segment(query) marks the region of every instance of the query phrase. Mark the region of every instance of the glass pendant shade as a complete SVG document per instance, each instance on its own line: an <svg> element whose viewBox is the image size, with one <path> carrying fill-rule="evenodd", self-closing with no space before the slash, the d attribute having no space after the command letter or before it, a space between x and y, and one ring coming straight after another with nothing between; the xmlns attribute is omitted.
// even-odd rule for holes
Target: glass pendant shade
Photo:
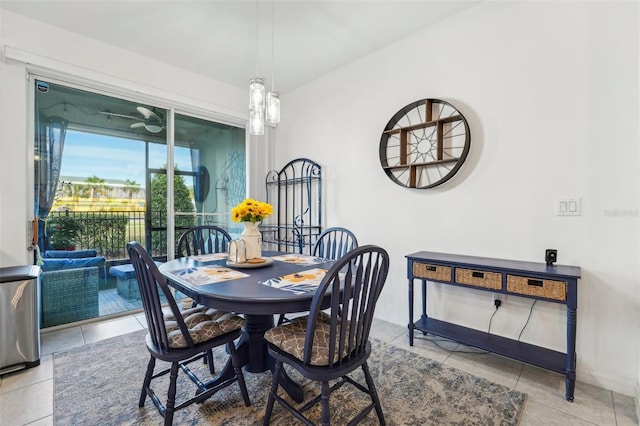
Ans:
<svg viewBox="0 0 640 426"><path fill-rule="evenodd" d="M264 109L265 105L265 90L264 79L260 78L254 78L250 80L249 94L250 98L249 107L250 111Z"/></svg>
<svg viewBox="0 0 640 426"><path fill-rule="evenodd" d="M266 96L266 112L265 121L271 124L275 124L280 122L280 101L278 92L268 92Z"/></svg>
<svg viewBox="0 0 640 426"><path fill-rule="evenodd" d="M264 135L264 109L249 110L249 131L251 135Z"/></svg>

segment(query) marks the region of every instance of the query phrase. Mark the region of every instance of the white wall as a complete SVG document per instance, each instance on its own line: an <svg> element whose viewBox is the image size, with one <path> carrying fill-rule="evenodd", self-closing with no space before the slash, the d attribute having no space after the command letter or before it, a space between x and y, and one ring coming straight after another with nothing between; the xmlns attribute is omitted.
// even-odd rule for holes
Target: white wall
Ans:
<svg viewBox="0 0 640 426"><path fill-rule="evenodd" d="M246 92L160 62L156 61L16 15L0 8L0 40L2 51L0 69L0 267L30 263L34 257L27 251L29 228L28 221L33 218L32 198L33 194L32 183L33 167L31 154L33 147L29 127L30 108L28 96L30 82L26 80L27 71L36 70L39 75L64 79L103 89L118 89L122 94L162 105L181 105L206 118L242 125L246 119ZM253 139L249 141L248 176L249 191L261 190L265 174L271 167L266 163L262 145ZM11 60L18 55L19 61Z"/></svg>
<svg viewBox="0 0 640 426"><path fill-rule="evenodd" d="M376 315L403 326L408 322L405 254L424 250L543 262L545 248L558 248L559 264L582 266L578 300L577 379L634 396L639 374L639 181L638 5L632 2L487 2L327 75L283 97L282 117L275 144L275 165L282 165L296 157L309 157L323 166L327 226L345 226L355 231L361 244L374 243L385 247L391 255L391 272ZM426 97L448 100L468 118L472 135L471 152L459 174L439 189L407 190L390 181L381 168L377 152L382 129L394 113L407 104ZM481 292L436 287L429 308L432 315L486 331L493 308L490 296ZM521 340L565 351L565 309L561 304L537 303ZM531 300L509 296L493 320L491 331L516 339L528 317ZM582 217L556 217L556 197L582 196Z"/></svg>
<svg viewBox="0 0 640 426"><path fill-rule="evenodd" d="M638 7L636 3L522 2L487 2L349 65L283 97L283 115L272 154L253 140L249 147L259 161L250 166L249 183L259 187L263 169L279 166L296 157L308 157L323 165L327 226L340 225L354 229L361 243L376 243L388 249L392 258L390 276L377 312L379 317L404 325L407 321L405 254L427 250L542 262L545 247L559 249L559 263L582 266L583 277L579 285L578 326L578 379L633 396L640 376L639 324L639 180ZM103 84L133 87L144 96L185 103L217 114L245 115L247 93L190 73L20 17L0 9L0 43L29 53L55 68ZM404 105L424 97L445 99L460 109L470 122L473 146L465 164L454 180L434 190L409 190L393 184L380 168L378 156L380 133L391 116ZM32 196L26 65L2 59L0 71L0 267L29 262L26 237ZM430 313L483 330L493 310L490 298L482 293L453 289L439 289L431 300ZM538 303L522 340L564 351L564 309L559 305ZM516 338L529 313L530 301L510 296L492 322L492 332ZM582 196L584 214L578 218L555 217L555 198L563 196Z"/></svg>

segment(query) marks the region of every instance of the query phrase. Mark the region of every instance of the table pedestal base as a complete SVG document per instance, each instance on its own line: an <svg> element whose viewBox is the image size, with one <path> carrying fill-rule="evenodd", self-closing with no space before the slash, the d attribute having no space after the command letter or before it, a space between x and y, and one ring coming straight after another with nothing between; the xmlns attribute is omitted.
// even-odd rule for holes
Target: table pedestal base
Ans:
<svg viewBox="0 0 640 426"><path fill-rule="evenodd" d="M264 333L275 325L273 315L248 315L245 316L245 325L241 336L236 345L238 357L240 361L240 365L244 367L245 371L252 373L258 373L269 370L273 373L275 369L275 360L268 353L267 343L264 339ZM302 387L283 372L280 379L280 385L295 402L302 402L304 398ZM211 388L219 383L230 379L235 375L232 364L230 357L218 375L205 384L207 388ZM263 391L267 392L270 390L266 389Z"/></svg>

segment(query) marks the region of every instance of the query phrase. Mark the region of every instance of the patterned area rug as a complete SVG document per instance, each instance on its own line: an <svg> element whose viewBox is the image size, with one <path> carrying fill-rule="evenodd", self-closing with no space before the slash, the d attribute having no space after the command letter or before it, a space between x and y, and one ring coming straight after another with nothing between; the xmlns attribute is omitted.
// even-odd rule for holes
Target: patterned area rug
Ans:
<svg viewBox="0 0 640 426"><path fill-rule="evenodd" d="M368 362L381 399L387 425L516 425L520 417L526 396L522 393L460 371L402 349L373 339L373 352ZM144 408L138 408L140 389L149 356L144 343L145 331L138 331L81 347L56 353L54 357L54 417L56 425L161 425L161 417L148 397ZM174 425L261 425L271 375L269 371L262 373L244 373L252 405L245 408L237 383L227 387L202 404L196 404L175 413ZM345 425L352 415L369 402L366 395L347 384L331 395L332 424ZM272 419L274 425L296 425L295 419L276 403ZM319 393L319 385L302 379L294 370L289 374L304 386L306 397ZM180 373L178 387L179 395L193 395L194 385ZM228 356L222 348L215 352L215 366L222 366ZM209 371L199 361L191 364L204 378ZM361 424L378 425L377 417L372 411ZM308 413L313 420L319 423L320 413L319 407L315 407ZM168 387L163 384L156 384L155 388L164 395ZM359 371L352 376L358 380L363 377ZM156 369L165 363L158 362Z"/></svg>

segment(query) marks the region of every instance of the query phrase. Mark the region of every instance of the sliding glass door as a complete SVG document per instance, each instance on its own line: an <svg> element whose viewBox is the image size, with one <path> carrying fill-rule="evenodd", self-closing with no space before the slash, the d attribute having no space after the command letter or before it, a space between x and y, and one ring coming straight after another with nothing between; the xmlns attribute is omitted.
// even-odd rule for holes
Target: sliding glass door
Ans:
<svg viewBox="0 0 640 426"><path fill-rule="evenodd" d="M244 199L246 192L246 182L245 133L243 129L215 123L181 114L175 114L174 174L174 201L176 232L176 237L189 226L200 225L215 225L223 227L233 233L241 230L235 229L230 217L231 208ZM189 191L189 202L186 201L185 186Z"/></svg>
<svg viewBox="0 0 640 426"><path fill-rule="evenodd" d="M43 317L49 318L48 326L83 320L96 316L108 315L140 307L132 272L127 268L126 242L133 240L141 241L156 260L161 262L172 256L176 249L168 244L177 241L183 229L200 224L213 224L230 228L229 208L244 197L246 185L245 129L196 117L185 111L173 114L173 110L51 81L35 80L35 166L34 206L38 222L38 263L43 267ZM168 133L172 113L175 132ZM173 199L173 208L167 209L168 199ZM168 185L168 175L173 175L172 185ZM174 187L169 198L168 187Z"/></svg>

